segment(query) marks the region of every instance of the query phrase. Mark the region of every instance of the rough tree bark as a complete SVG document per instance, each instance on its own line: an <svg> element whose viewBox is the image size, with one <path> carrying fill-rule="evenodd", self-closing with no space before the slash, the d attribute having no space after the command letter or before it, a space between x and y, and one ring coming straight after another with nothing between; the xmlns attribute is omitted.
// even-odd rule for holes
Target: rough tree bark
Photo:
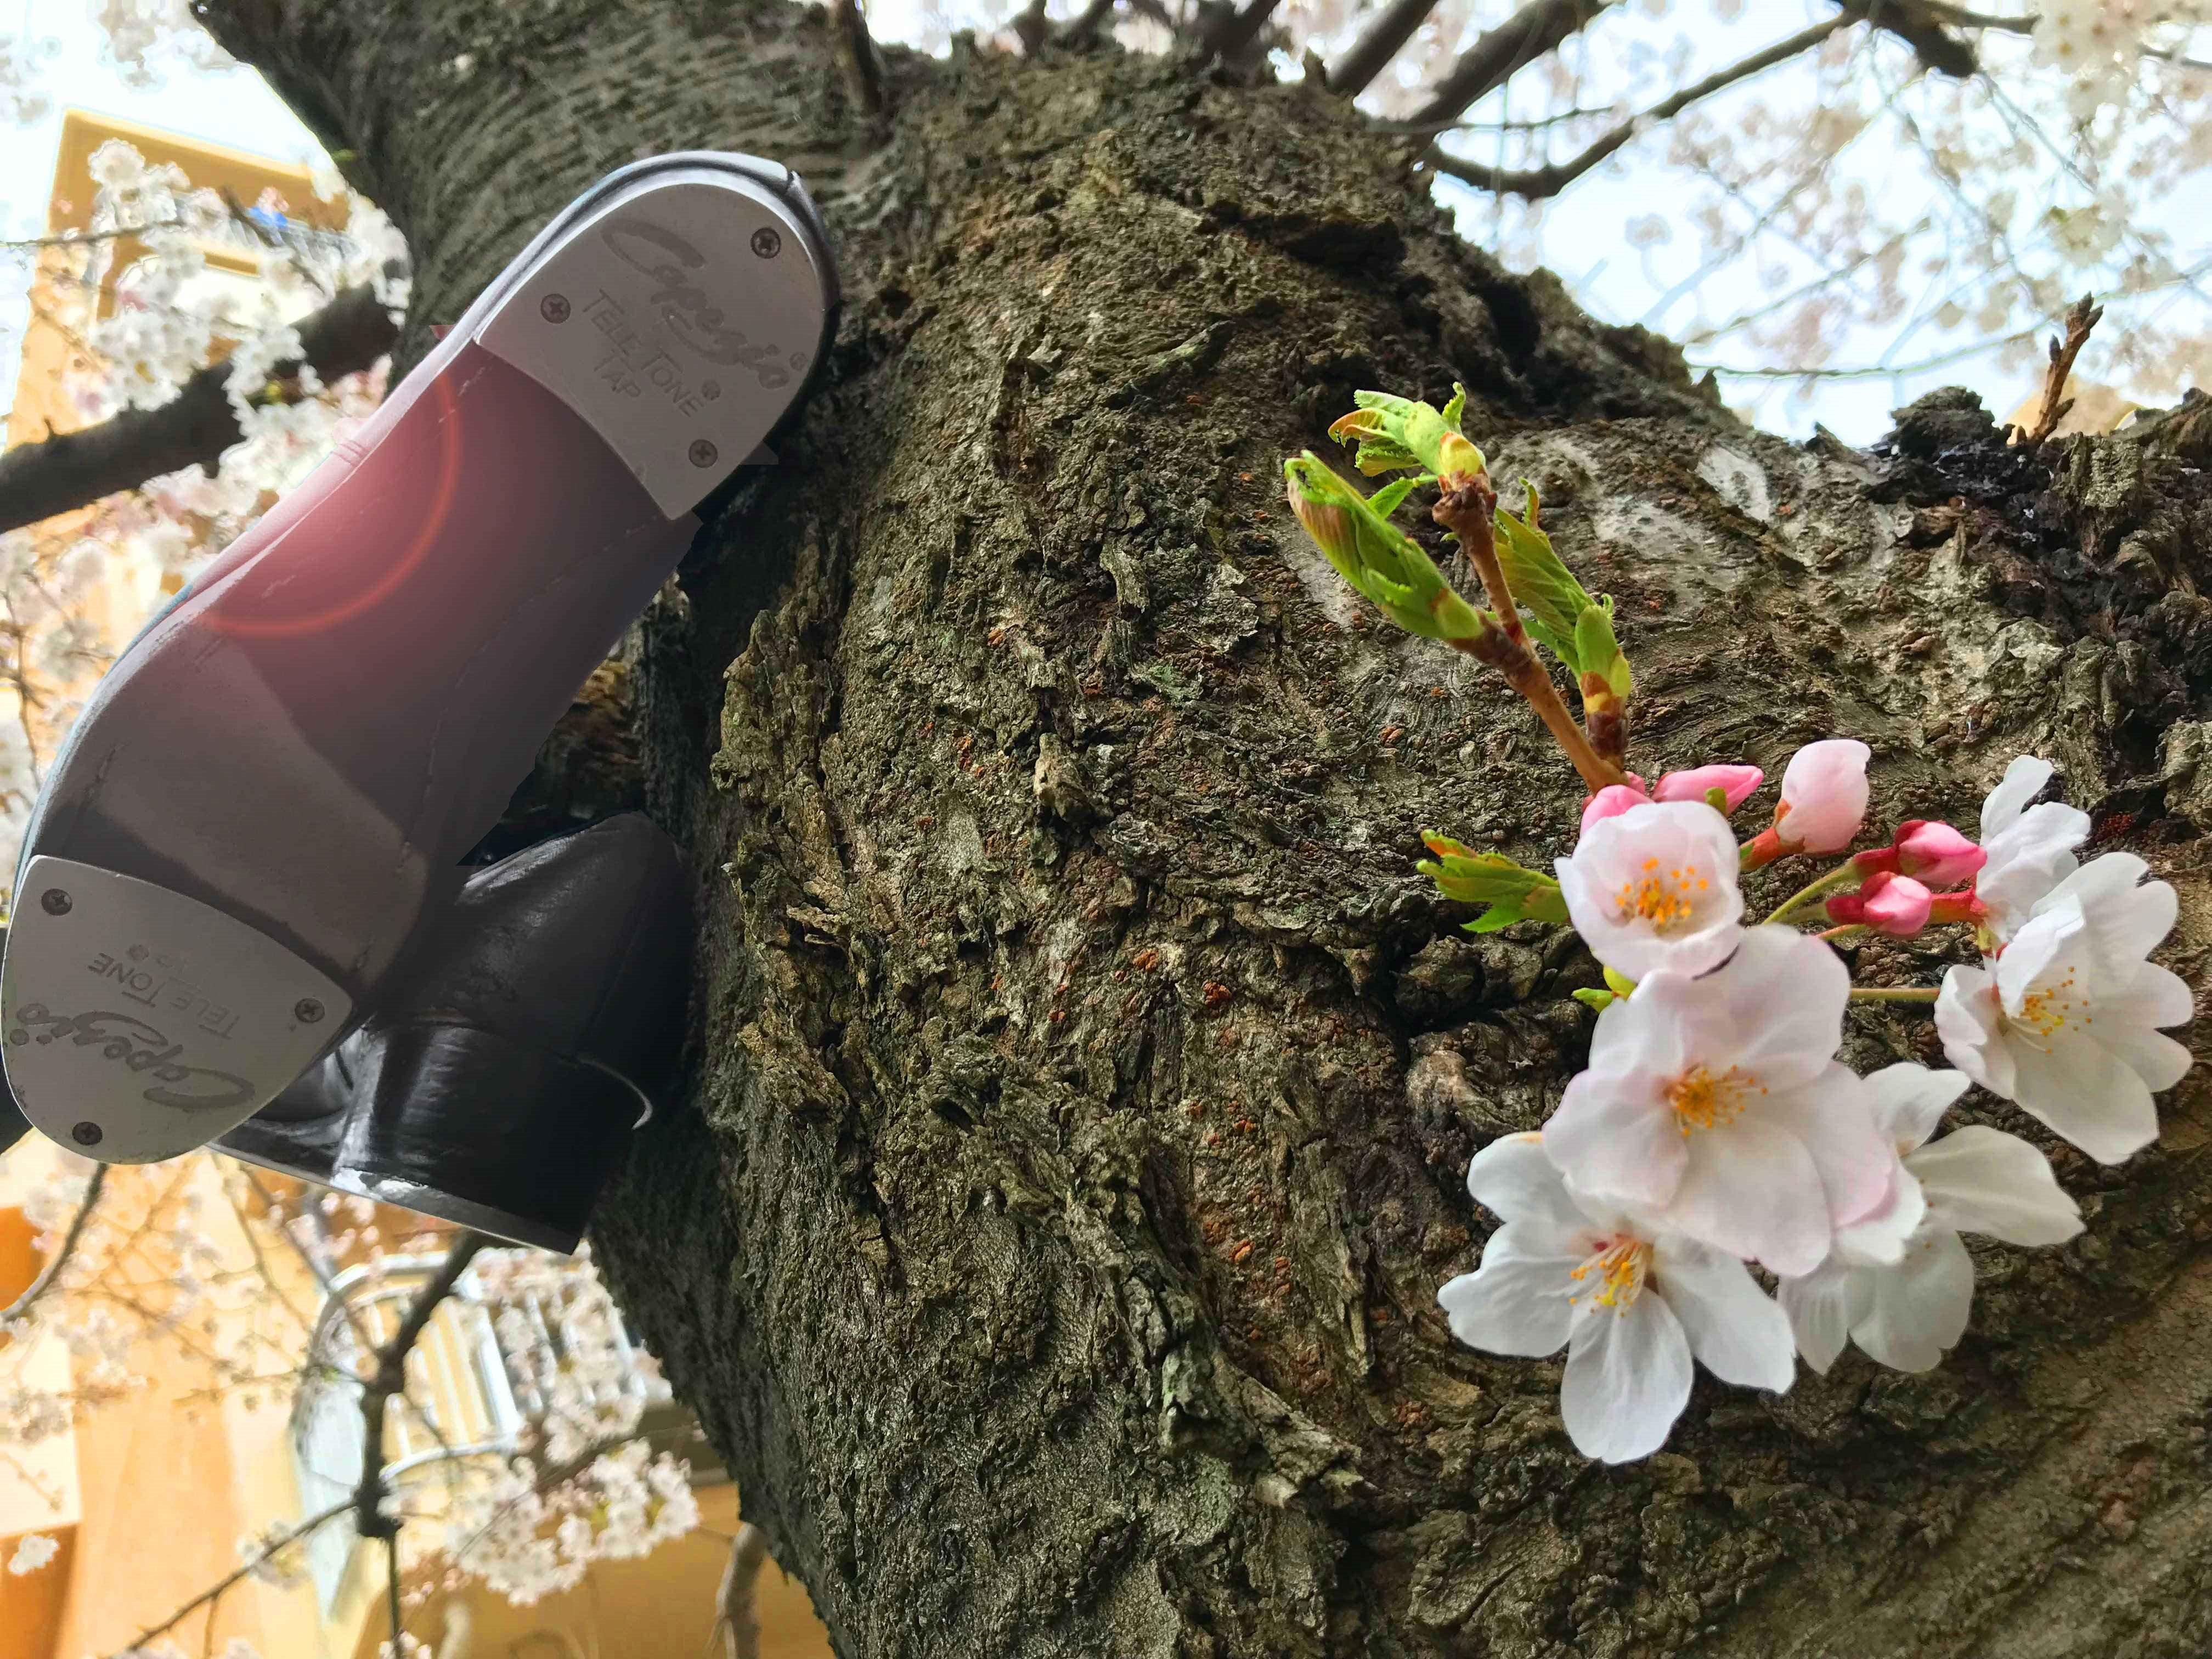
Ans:
<svg viewBox="0 0 2212 1659"><path fill-rule="evenodd" d="M1441 398L1457 378L1501 477L1534 477L1564 552L1621 602L1640 688L1638 768L1743 757L1775 768L1797 742L1842 730L1869 739L1887 808L1962 819L2011 752L2050 753L2107 843L2142 849L2184 894L2177 966L2200 975L2212 904L2192 818L2212 828L2206 421L2072 451L2054 491L1955 399L1917 408L1886 459L1755 435L1699 393L1662 342L1592 325L1548 276L1516 277L1451 234L1398 141L1315 90L1236 87L1113 52L884 60L884 112L860 108L829 15L759 0L203 0L209 24L321 130L416 250L418 342L581 184L641 152L716 144L787 157L817 189L839 236L849 301L831 373L773 473L734 496L651 617L638 684L654 810L689 843L706 895L693 1099L643 1135L596 1239L628 1308L741 1480L746 1506L850 1656L1996 1656L2201 1655L2212 1642L2212 1188L2203 1086L2176 1091L2160 1147L2112 1172L2051 1148L2091 1226L2061 1252L1983 1251L1974 1332L1943 1370L1902 1376L1850 1358L1778 1399L1701 1384L1667 1453L1620 1470L1577 1457L1557 1425L1555 1367L1456 1349L1432 1301L1483 1236L1460 1181L1474 1150L1541 1120L1587 1041L1588 959L1541 930L1471 940L1412 866L1425 824L1537 861L1560 849L1578 794L1531 718L1461 658L1377 626L1338 586L1281 507L1279 465L1369 385ZM1857 1024L1856 1059L1929 1052L1918 1014ZM1928 978L1938 963L1874 944L1868 966Z"/></svg>

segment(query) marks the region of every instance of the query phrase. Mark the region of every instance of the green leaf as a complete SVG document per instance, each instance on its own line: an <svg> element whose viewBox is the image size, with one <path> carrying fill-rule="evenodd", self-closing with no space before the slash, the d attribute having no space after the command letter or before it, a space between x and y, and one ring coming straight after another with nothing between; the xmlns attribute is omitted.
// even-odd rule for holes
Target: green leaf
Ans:
<svg viewBox="0 0 2212 1659"><path fill-rule="evenodd" d="M1545 631L1538 635L1571 669L1579 673L1588 663L1579 651L1577 632L1581 616L1597 606L1555 553L1547 534L1500 508L1494 516L1498 557L1516 601Z"/></svg>
<svg viewBox="0 0 2212 1659"><path fill-rule="evenodd" d="M1557 925L1567 921L1567 912L1559 883L1552 876L1522 866L1501 854L1476 851L1437 832L1424 832L1424 840L1437 859L1418 865L1447 898L1490 906L1482 916L1466 925L1468 931L1485 933L1525 919Z"/></svg>
<svg viewBox="0 0 2212 1659"><path fill-rule="evenodd" d="M1618 999L1618 994L1607 989L1582 988L1571 993L1574 999L1583 1003L1601 1013Z"/></svg>
<svg viewBox="0 0 2212 1659"><path fill-rule="evenodd" d="M1632 694L1632 678L1627 659L1620 648L1612 623L1612 605L1609 596L1601 605L1591 605L1577 617L1574 644L1580 660L1579 671L1601 674L1613 695L1625 699Z"/></svg>
<svg viewBox="0 0 2212 1659"><path fill-rule="evenodd" d="M1425 550L1381 513L1371 501L1310 452L1285 463L1290 503L1309 535L1349 584L1401 628L1424 636L1449 641L1476 639L1497 622L1467 601L1443 577Z"/></svg>

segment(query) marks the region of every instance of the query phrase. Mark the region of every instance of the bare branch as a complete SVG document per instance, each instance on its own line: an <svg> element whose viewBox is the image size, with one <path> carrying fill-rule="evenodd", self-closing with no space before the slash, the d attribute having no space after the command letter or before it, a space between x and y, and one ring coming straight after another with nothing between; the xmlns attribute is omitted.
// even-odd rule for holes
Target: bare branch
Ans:
<svg viewBox="0 0 2212 1659"><path fill-rule="evenodd" d="M126 1659L171 1630L201 1607L211 1606L232 1588L260 1568L281 1551L347 1512L351 1506L350 1502L336 1504L307 1519L273 1540L234 1572L177 1610L166 1620L141 1632L128 1648L111 1656L109 1659Z"/></svg>
<svg viewBox="0 0 2212 1659"><path fill-rule="evenodd" d="M2085 295L2067 312L2064 338L2050 341L2048 366L2043 399L2034 427L2021 436L2021 446L2031 453L2041 449L2073 405L2073 399L2063 395L2076 360L2104 313L2091 295Z"/></svg>
<svg viewBox="0 0 2212 1659"><path fill-rule="evenodd" d="M87 1183L79 1208L53 1257L47 1262L34 1281L5 1310L0 1310L0 1329L21 1319L47 1293L76 1251L102 1194L108 1169L106 1164L97 1164Z"/></svg>
<svg viewBox="0 0 2212 1659"><path fill-rule="evenodd" d="M1459 58L1444 77L1432 87L1431 101L1412 117L1414 124L1449 122L1522 68L1557 48L1562 42L1587 26L1615 0L1533 0L1511 17L1483 34Z"/></svg>
<svg viewBox="0 0 2212 1659"><path fill-rule="evenodd" d="M1438 171L1500 194L1516 194L1532 200L1552 197L1616 153L1638 134L1676 115L1691 104L1809 50L1854 20L1844 15L1811 27L1677 92L1627 122L1621 123L1568 161L1531 170L1507 172L1436 152L1429 158Z"/></svg>
<svg viewBox="0 0 2212 1659"><path fill-rule="evenodd" d="M1089 43L1112 16L1116 8L1117 0L1089 0L1083 12L1066 24L1055 39L1061 46L1074 47Z"/></svg>
<svg viewBox="0 0 2212 1659"><path fill-rule="evenodd" d="M1933 6L1925 0L1836 0L1845 19L1863 21L1908 44L1924 69L1957 79L1972 77L1980 67L1973 46L1949 31L1946 8Z"/></svg>
<svg viewBox="0 0 2212 1659"><path fill-rule="evenodd" d="M1277 8L1279 0L1249 0L1241 8L1225 11L1217 17L1200 37L1200 46L1206 58L1235 59L1251 44Z"/></svg>
<svg viewBox="0 0 2212 1659"><path fill-rule="evenodd" d="M717 1616L715 1629L723 1638L726 1659L759 1659L760 1628L756 1608L756 1589L761 1569L767 1558L766 1534L750 1522L741 1522L734 1536L731 1554L716 1595Z"/></svg>
<svg viewBox="0 0 2212 1659"><path fill-rule="evenodd" d="M221 361L191 376L173 400L153 410L130 410L94 427L11 448L0 456L0 532L32 524L195 464L214 471L222 453L240 438L235 414L224 391L228 363ZM398 332L385 306L368 285L348 289L298 325L307 363L326 382L368 368L392 348Z"/></svg>
<svg viewBox="0 0 2212 1659"><path fill-rule="evenodd" d="M1373 19L1340 64L1329 71L1327 83L1330 91L1349 97L1356 96L1368 86L1432 12L1437 0L1393 0Z"/></svg>
<svg viewBox="0 0 2212 1659"><path fill-rule="evenodd" d="M384 1424L389 1401L404 1390L406 1361L440 1304L453 1292L460 1277L488 1241L482 1235L466 1231L455 1241L436 1273L417 1292L391 1338L375 1352L375 1370L365 1382L362 1405L364 1431L363 1469L352 1501L356 1529L362 1537L392 1537L398 1522L382 1514L381 1504L388 1490L385 1478Z"/></svg>

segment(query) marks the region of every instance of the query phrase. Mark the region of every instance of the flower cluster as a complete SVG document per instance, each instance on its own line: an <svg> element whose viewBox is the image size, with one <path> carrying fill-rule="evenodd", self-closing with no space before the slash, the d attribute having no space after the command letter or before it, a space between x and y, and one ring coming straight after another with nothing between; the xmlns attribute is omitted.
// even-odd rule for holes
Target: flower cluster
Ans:
<svg viewBox="0 0 2212 1659"><path fill-rule="evenodd" d="M1603 969L1607 988L1576 994L1598 1010L1588 1060L1540 1132L1503 1137L1474 1156L1467 1176L1470 1195L1501 1219L1477 1267L1438 1292L1453 1334L1471 1346L1513 1356L1566 1355L1559 1404L1568 1435L1586 1455L1617 1462L1656 1451L1687 1401L1695 1363L1726 1382L1779 1392L1790 1387L1798 1356L1825 1371L1848 1345L1902 1370L1934 1367L1967 1328L1974 1273L1964 1233L2024 1247L2063 1243L2084 1224L2041 1151L2021 1138L1978 1124L1938 1134L1946 1111L1976 1083L2100 1163L2122 1161L2157 1136L2153 1095L2182 1079L2191 1055L2164 1031L2191 1018L2191 995L2178 976L2147 959L2176 922L2175 892L2127 852L2079 861L2090 820L2074 806L2037 800L2054 775L2047 761L2019 757L1986 797L1977 839L1945 823L1909 818L1854 856L1869 813L1869 745L1844 737L1810 743L1790 758L1767 824L1741 839L1731 820L1765 781L1759 768L1731 763L1665 774L1653 787L1620 766L1632 677L1608 626L1601 698L1586 693L1579 744L1510 672L1590 787L1574 850L1547 875L1431 833L1428 872L1448 896L1488 905L1474 931L1522 919L1570 923ZM1288 473L1303 522L1377 607L1435 638L1513 637L1516 625L1579 669L1551 610L1562 592L1609 618L1611 605L1573 586L1530 509L1522 520L1468 512L1489 494L1479 457L1454 474L1437 427L1456 437L1456 414L1362 393L1362 469L1429 467L1443 524L1484 577L1487 610L1425 592L1445 585L1425 555L1377 563L1402 487L1366 499L1309 455ZM1929 987L1857 988L1837 941L1869 932L1901 939L1946 926L1970 930L1982 958ZM1901 1063L1863 1076L1839 1058L1852 1000L1930 1005L1950 1071ZM1841 858L1759 920L1747 910L1745 876L1786 860ZM1424 625L1455 605L1469 619L1439 633ZM1473 653L1504 669L1510 651Z"/></svg>

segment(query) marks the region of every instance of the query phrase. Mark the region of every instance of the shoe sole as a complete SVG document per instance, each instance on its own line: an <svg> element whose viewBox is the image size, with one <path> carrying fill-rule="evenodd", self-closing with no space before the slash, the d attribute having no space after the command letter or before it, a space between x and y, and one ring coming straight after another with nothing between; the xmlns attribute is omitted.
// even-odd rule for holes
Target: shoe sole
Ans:
<svg viewBox="0 0 2212 1659"><path fill-rule="evenodd" d="M0 984L0 1060L26 1117L47 1134L106 1162L155 1162L205 1144L258 1110L345 1034L423 920L459 887L459 860L492 824L581 683L672 573L697 526L689 509L749 456L809 386L834 327L837 289L819 220L788 170L752 159L695 153L655 158L610 176L540 234L369 422L221 556L137 639L100 684L33 810Z"/></svg>

